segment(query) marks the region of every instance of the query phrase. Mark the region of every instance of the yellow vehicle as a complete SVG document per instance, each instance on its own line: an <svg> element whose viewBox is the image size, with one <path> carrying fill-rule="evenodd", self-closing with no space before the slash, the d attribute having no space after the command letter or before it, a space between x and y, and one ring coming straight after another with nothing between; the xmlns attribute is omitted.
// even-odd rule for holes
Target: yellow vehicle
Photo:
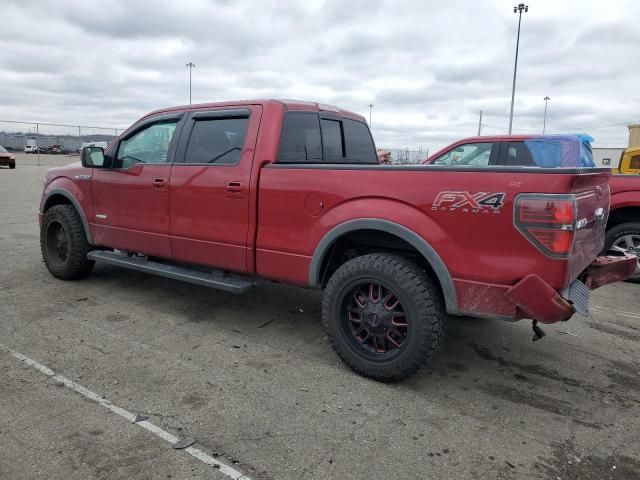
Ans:
<svg viewBox="0 0 640 480"><path fill-rule="evenodd" d="M640 147L626 149L621 156L620 162L617 168L612 169L614 174L640 174Z"/></svg>

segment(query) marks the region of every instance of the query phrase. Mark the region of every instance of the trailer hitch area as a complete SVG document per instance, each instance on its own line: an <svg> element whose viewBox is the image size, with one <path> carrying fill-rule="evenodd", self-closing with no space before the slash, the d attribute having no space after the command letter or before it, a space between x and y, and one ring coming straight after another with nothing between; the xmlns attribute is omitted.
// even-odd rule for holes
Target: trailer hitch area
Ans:
<svg viewBox="0 0 640 480"><path fill-rule="evenodd" d="M544 336L545 338L546 334L537 324L537 320L532 320L532 327L534 335L533 336L532 341L536 341L541 340Z"/></svg>

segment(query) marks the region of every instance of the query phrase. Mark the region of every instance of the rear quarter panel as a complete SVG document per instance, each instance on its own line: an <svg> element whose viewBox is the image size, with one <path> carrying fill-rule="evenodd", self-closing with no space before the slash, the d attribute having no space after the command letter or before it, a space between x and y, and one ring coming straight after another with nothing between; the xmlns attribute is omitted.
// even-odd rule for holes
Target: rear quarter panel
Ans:
<svg viewBox="0 0 640 480"><path fill-rule="evenodd" d="M568 193L572 191L575 173L562 173L557 169L552 173L513 172L502 169L466 171L455 171L428 166L414 167L327 167L271 165L261 170L256 251L257 273L267 277L304 285L308 284L309 265L316 246L327 232L342 222L358 218L378 218L398 223L419 234L443 259L454 280L461 280L481 285L486 284L511 285L530 273L538 274L557 289L564 287L567 277L567 261L546 258L513 227L513 199L519 193ZM504 204L498 209L449 208L449 206L434 207L434 201L440 192L504 193Z"/></svg>

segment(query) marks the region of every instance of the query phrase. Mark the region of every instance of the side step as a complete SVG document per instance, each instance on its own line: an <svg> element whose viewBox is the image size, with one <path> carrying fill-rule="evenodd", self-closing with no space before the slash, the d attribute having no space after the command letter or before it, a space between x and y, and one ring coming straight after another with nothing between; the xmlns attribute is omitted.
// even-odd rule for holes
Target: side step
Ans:
<svg viewBox="0 0 640 480"><path fill-rule="evenodd" d="M207 273L183 267L176 266L150 261L145 257L130 257L125 255L107 251L96 250L88 253L87 257L91 260L164 277L213 288L237 294L245 293L253 288L255 284L238 276L230 275L226 275L221 271L215 271L212 273Z"/></svg>

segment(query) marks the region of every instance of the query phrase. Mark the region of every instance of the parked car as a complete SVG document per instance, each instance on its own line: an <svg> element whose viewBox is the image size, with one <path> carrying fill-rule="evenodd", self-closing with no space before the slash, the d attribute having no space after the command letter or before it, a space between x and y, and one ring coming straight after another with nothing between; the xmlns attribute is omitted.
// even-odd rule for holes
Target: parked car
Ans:
<svg viewBox="0 0 640 480"><path fill-rule="evenodd" d="M136 122L106 148L85 147L80 162L47 172L40 207L41 250L46 267L56 277L69 280L87 276L96 261L238 293L252 289L255 276L323 290L322 315L331 344L340 357L355 371L378 380L391 381L406 377L432 358L443 345L445 314L525 319L549 323L567 320L576 312L588 313L588 290L626 278L635 269L635 257L597 258L604 242L604 228L610 199L608 184L611 169L488 168L380 165L368 126L362 116L335 107L309 102L262 100L182 106L152 112Z"/></svg>
<svg viewBox="0 0 640 480"><path fill-rule="evenodd" d="M55 145L50 145L41 149L41 152L47 154L64 154L63 150L59 144L53 144Z"/></svg>
<svg viewBox="0 0 640 480"><path fill-rule="evenodd" d="M536 135L473 137L460 140L435 153L424 162L434 165L501 166L579 167L594 167L590 144L593 139L587 135ZM610 179L611 198L610 211L606 227L606 236L602 253L611 255L632 254L639 257L635 273L631 278L636 281L640 280L640 176L626 175L613 175ZM622 155L621 166L625 173L631 173L633 159L638 159L638 168L640 168L640 149L629 149Z"/></svg>
<svg viewBox="0 0 640 480"><path fill-rule="evenodd" d="M38 146L29 144L25 146L24 151L26 153L38 153Z"/></svg>
<svg viewBox="0 0 640 480"><path fill-rule="evenodd" d="M0 165L4 165L9 166L10 169L14 169L16 165L15 156L9 152L2 146L0 144Z"/></svg>

